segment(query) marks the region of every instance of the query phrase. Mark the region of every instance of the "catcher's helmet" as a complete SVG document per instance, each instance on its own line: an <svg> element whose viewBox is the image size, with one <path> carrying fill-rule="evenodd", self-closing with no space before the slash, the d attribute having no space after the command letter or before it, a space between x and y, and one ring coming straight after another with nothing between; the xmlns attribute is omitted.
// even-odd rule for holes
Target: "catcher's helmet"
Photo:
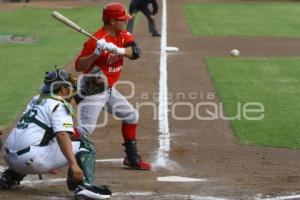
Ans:
<svg viewBox="0 0 300 200"><path fill-rule="evenodd" d="M116 19L126 21L130 20L132 18L129 14L128 16L126 9L124 5L120 3L110 3L105 6L103 10L103 14L102 18L104 22L106 22L112 19Z"/></svg>
<svg viewBox="0 0 300 200"><path fill-rule="evenodd" d="M76 86L76 82L72 81L71 74L61 69L55 69L54 71L46 72L44 79L44 84L42 88L41 89L43 93L55 92L56 91L63 86L68 87L73 87L75 90Z"/></svg>

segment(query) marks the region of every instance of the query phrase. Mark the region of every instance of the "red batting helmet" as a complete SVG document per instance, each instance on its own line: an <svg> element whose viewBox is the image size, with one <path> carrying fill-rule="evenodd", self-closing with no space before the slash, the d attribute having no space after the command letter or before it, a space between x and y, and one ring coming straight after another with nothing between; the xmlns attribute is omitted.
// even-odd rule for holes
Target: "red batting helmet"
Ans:
<svg viewBox="0 0 300 200"><path fill-rule="evenodd" d="M103 10L103 16L102 18L104 22L108 21L112 19L115 19L127 21L131 19L132 18L129 14L128 16L126 9L124 5L120 3L110 3L105 6Z"/></svg>

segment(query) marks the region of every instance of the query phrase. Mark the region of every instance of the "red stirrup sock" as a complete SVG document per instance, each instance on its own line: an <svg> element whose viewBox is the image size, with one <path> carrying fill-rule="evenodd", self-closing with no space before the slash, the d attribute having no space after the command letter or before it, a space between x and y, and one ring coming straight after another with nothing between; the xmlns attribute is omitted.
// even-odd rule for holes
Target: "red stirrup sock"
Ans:
<svg viewBox="0 0 300 200"><path fill-rule="evenodd" d="M122 123L122 133L124 140L124 141L131 140L136 140L137 130L137 124L132 124Z"/></svg>

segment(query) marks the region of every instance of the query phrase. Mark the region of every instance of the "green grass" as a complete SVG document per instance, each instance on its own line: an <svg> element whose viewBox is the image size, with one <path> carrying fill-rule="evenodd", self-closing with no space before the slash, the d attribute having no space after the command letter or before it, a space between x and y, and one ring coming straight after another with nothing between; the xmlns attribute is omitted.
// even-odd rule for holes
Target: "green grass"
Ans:
<svg viewBox="0 0 300 200"><path fill-rule="evenodd" d="M300 58L274 58L266 59L260 58L256 59L252 58L207 58L205 61L208 66L210 74L213 80L218 94L221 100L224 104L224 109L227 116L234 116L237 112L237 102L244 104L247 102L261 102L264 106L265 110L263 120L251 121L244 118L240 120L230 120L231 124L236 135L242 144L278 147L300 148L300 116L299 112L300 108L300 81L299 77L300 71Z"/></svg>
<svg viewBox="0 0 300 200"><path fill-rule="evenodd" d="M279 36L300 37L300 22L299 18L300 14L300 4L296 2L283 2L281 3L203 3L183 4L182 7L189 26L194 35L207 36Z"/></svg>
<svg viewBox="0 0 300 200"><path fill-rule="evenodd" d="M36 36L41 39L36 43L26 44L0 44L0 75L1 73L0 84L1 88L0 93L0 126L6 126L19 114L30 99L32 95L36 94L39 88L42 84L42 79L46 70L52 70L55 64L61 65L65 65L70 62L81 48L86 38L56 21L51 16L52 9L23 8L18 10L0 13L0 28L1 33L14 34L22 36ZM63 9L57 10L92 32L96 30L101 25L100 12L100 7L83 7L85 8Z"/></svg>

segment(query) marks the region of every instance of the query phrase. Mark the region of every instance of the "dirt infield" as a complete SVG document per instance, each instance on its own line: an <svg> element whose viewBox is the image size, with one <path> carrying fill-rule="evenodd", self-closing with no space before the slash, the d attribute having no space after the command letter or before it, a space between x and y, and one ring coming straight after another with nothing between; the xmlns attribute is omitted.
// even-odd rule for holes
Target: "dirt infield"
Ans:
<svg viewBox="0 0 300 200"><path fill-rule="evenodd" d="M107 162L101 160L97 163L96 174L96 183L109 185L115 193L112 199L210 199L222 198L227 199L252 199L260 197L296 194L300 194L300 152L296 150L245 146L240 145L235 138L231 128L229 122L221 119L212 121L200 121L196 119L181 121L170 117L171 145L170 159L177 165L169 165L166 169L156 168L152 171L130 171L121 169L121 161ZM168 6L168 45L179 47L179 52L170 54L168 58L168 86L170 94L184 93L187 97L190 92L194 92L199 95L197 99L184 99L194 105L201 101L219 102L218 96L215 91L213 84L203 60L207 56L227 56L230 49L236 48L240 50L243 56L270 57L279 57L298 56L300 52L300 39L278 38L206 37L196 37L192 35L188 28L180 8L180 3L187 2L184 0L172 0ZM136 61L126 61L123 72L122 80L129 80L135 83L135 96L130 100L133 104L151 101L158 103L154 94L159 92L160 39L151 37L147 30L147 25L144 16L135 30L137 42L143 50L143 57ZM42 184L27 183L17 191L0 192L1 199L67 199L72 198L72 194L67 191L63 180L55 180L59 182ZM124 157L119 121L110 119L109 125L96 131L92 136L95 145L97 149L97 159L104 159L120 158ZM140 109L139 145L142 155L146 160L155 161L158 147L158 121L153 119L154 111L148 108ZM179 176L206 179L202 182L180 183L158 182L156 178L165 176ZM49 175L45 177L57 179L64 177L64 169L58 176ZM182 107L175 111L184 115L188 111ZM128 87L121 87L121 91L125 94L129 92ZM169 100L173 103L183 100L174 97ZM143 96L144 92L150 94L150 99L145 100ZM52 3L41 3L35 2L36 5L52 5ZM214 94L215 98L207 98L208 94ZM157 19L160 28L160 15ZM4 164L2 158L0 163Z"/></svg>

